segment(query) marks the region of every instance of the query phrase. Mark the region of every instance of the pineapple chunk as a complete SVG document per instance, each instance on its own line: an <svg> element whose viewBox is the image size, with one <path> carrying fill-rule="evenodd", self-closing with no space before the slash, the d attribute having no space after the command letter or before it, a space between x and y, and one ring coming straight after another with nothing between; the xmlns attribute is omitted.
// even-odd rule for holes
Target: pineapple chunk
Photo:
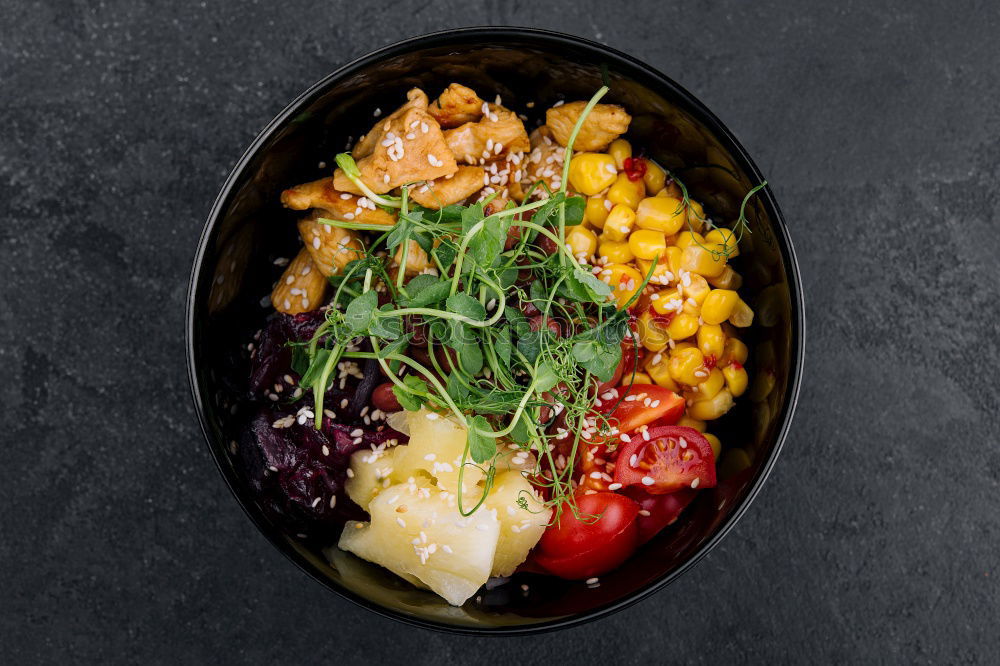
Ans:
<svg viewBox="0 0 1000 666"><path fill-rule="evenodd" d="M520 471L510 471L498 474L483 507L476 514L483 512L484 508L495 512L500 522L500 533L491 573L492 576L509 576L527 557L529 552L539 541L551 516L551 510L545 507L538 498L532 486L522 475ZM522 508L518 503L519 496L527 501L528 509Z"/></svg>
<svg viewBox="0 0 1000 666"><path fill-rule="evenodd" d="M422 470L436 478L439 486L450 493L457 493L459 472L467 438L467 430L453 419L424 409L414 412L407 412L410 440L394 460L394 467L400 479L415 476ZM483 467L475 464L468 458L463 480L466 491L470 493L484 477Z"/></svg>
<svg viewBox="0 0 1000 666"><path fill-rule="evenodd" d="M394 462L401 447L392 447L385 449L363 449L355 452L351 457L348 476L345 487L348 497L362 507L367 507L370 501L385 488L399 480L394 474Z"/></svg>
<svg viewBox="0 0 1000 666"><path fill-rule="evenodd" d="M454 495L432 488L425 481L417 480L412 483L397 484L382 491L369 503L370 523L349 522L345 527L338 544L341 549L378 564L411 581L415 578L453 605L461 605L486 582L491 572L500 531L500 522L496 511L483 508L468 518L463 518L456 509Z"/></svg>

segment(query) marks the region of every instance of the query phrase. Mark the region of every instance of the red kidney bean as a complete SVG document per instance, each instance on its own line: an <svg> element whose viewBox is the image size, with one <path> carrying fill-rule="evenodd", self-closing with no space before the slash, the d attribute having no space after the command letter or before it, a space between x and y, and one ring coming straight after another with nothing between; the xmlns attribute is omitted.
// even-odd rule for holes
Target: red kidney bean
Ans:
<svg viewBox="0 0 1000 666"><path fill-rule="evenodd" d="M548 329L557 337L561 337L561 328L558 322L551 318L547 318L545 322ZM540 315L533 316L529 321L529 326L532 331L537 331L541 329L543 317Z"/></svg>
<svg viewBox="0 0 1000 666"><path fill-rule="evenodd" d="M377 386L373 391L371 397L371 402L375 407L384 412L394 412L403 409L393 391L393 382L386 382Z"/></svg>

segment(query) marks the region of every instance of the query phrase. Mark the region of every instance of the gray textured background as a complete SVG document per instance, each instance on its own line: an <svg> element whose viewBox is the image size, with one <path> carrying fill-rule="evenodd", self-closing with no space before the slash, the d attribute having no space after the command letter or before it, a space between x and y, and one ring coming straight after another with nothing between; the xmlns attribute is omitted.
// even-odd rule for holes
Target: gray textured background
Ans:
<svg viewBox="0 0 1000 666"><path fill-rule="evenodd" d="M996 662L1000 524L997 360L1000 85L1000 13L995 3L841 2L806 5L792 0L680 2L516 2L287 2L180 4L110 0L104 2L3 0L0 24L0 350L3 459L0 471L0 660L17 663L63 659L143 662L282 661L305 663L583 662L736 661L846 660ZM306 579L261 538L229 495L205 451L189 401L182 342L182 310L190 261L208 208L234 161L260 128L303 88L349 59L404 36L472 23L532 25L580 34L630 52L669 74L705 101L741 139L767 175L790 223L804 275L810 332L805 387L788 446L764 491L735 531L698 567L653 599L596 624L541 637L487 641L417 631L361 611Z"/></svg>

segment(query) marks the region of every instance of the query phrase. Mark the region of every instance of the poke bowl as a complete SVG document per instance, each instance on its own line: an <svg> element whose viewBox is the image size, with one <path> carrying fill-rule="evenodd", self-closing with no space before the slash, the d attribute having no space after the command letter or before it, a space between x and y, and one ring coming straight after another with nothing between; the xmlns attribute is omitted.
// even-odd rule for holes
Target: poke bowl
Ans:
<svg viewBox="0 0 1000 666"><path fill-rule="evenodd" d="M427 35L389 46L343 66L299 96L263 130L236 165L214 204L199 244L189 286L186 337L193 399L210 452L238 502L270 542L319 583L372 611L419 626L461 633L524 633L568 626L619 610L666 586L718 543L746 510L774 464L792 419L802 371L804 320L798 268L784 221L764 178L735 138L705 106L670 79L623 53L568 35L520 28L470 28Z"/></svg>

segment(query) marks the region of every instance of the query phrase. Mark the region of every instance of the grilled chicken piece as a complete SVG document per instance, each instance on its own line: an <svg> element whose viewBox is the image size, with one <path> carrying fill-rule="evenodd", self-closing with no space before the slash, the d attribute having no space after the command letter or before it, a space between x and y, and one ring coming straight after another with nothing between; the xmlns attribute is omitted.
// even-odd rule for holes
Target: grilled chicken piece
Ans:
<svg viewBox="0 0 1000 666"><path fill-rule="evenodd" d="M455 128L467 122L477 122L483 115L483 101L472 89L457 83L453 83L429 106L428 111L438 122L442 128Z"/></svg>
<svg viewBox="0 0 1000 666"><path fill-rule="evenodd" d="M457 164L446 143L440 127L424 108L413 104L411 99L406 105L378 123L364 139L365 144L373 146L370 152L359 158L355 157L362 181L375 193L381 194L407 183L423 180L432 180L454 173L457 169ZM362 193L340 168L334 172L334 187L339 191L357 194Z"/></svg>
<svg viewBox="0 0 1000 666"><path fill-rule="evenodd" d="M332 212L315 208L309 215L299 221L298 229L305 248L309 253L316 268L325 276L337 274L351 261L363 257L363 246L357 232L320 223L318 219L332 217Z"/></svg>
<svg viewBox="0 0 1000 666"><path fill-rule="evenodd" d="M480 159L491 161L515 153L528 151L530 147L529 139L522 122L515 112L494 104L488 104L489 116L485 115L477 122L468 122L456 128L444 131L446 142L455 158L467 164L480 164Z"/></svg>
<svg viewBox="0 0 1000 666"><path fill-rule="evenodd" d="M402 116L410 109L416 109L427 110L428 106L428 97L420 88L414 88L407 92L408 101L395 111L380 121L384 124L386 121L390 121ZM373 152L378 145L377 136L373 126L373 131L359 138L352 151L352 156L357 160L367 156Z"/></svg>
<svg viewBox="0 0 1000 666"><path fill-rule="evenodd" d="M366 223L392 225L396 220L395 216L379 208L373 206L367 198L339 191L334 186L333 177L322 179L306 183L284 190L281 195L282 204L294 210L304 210L312 208L319 208L329 212L328 217L340 220L350 220Z"/></svg>
<svg viewBox="0 0 1000 666"><path fill-rule="evenodd" d="M602 151L615 139L627 131L632 117L619 105L597 104L586 118L574 143L573 150L578 152L591 151ZM553 137L562 147L566 146L576 123L587 102L577 101L548 109L546 113L546 125L550 128Z"/></svg>
<svg viewBox="0 0 1000 666"><path fill-rule="evenodd" d="M520 185L523 191L527 191L532 185L539 181L543 182L552 190L558 189L561 185L565 148L556 143L548 126L543 125L532 132L530 138L531 150L522 163ZM544 193L545 189L538 185L532 194ZM512 193L516 199L517 192L512 189Z"/></svg>
<svg viewBox="0 0 1000 666"><path fill-rule="evenodd" d="M448 205L460 202L479 191L484 185L484 168L473 166L459 166L457 171L451 176L440 178L413 189L410 194L411 199L422 206L436 210Z"/></svg>

